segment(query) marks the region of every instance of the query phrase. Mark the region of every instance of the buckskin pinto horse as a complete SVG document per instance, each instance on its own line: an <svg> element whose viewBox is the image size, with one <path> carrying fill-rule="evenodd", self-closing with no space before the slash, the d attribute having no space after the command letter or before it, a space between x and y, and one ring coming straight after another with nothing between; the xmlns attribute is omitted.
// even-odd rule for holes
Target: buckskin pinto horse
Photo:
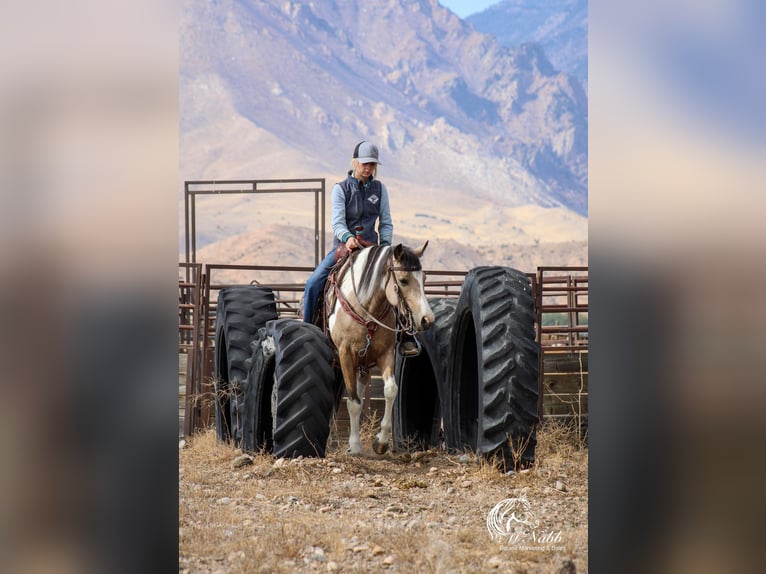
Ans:
<svg viewBox="0 0 766 574"><path fill-rule="evenodd" d="M331 272L325 294L325 308L329 314L326 324L330 338L338 351L339 361L348 397L347 406L350 419L349 449L351 454L361 454L360 421L362 406L361 398L370 380L369 368L376 366L381 370L384 383L385 408L380 430L373 442L373 450L380 455L387 453L392 426L393 406L398 389L394 376L396 333L403 332L414 335L431 327L435 319L424 293L424 276L420 260L428 244L428 240L420 247L414 250L400 244L393 246L370 246L352 252L343 264Z"/></svg>

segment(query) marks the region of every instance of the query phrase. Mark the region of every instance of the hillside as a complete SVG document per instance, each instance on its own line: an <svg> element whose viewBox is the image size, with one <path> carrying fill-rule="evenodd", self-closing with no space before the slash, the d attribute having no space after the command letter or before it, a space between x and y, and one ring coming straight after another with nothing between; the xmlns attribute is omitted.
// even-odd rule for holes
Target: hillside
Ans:
<svg viewBox="0 0 766 574"><path fill-rule="evenodd" d="M389 188L396 227L404 236L456 242L485 255L489 245L518 244L534 250L543 244L587 241L587 98L575 77L556 71L539 47L530 43L510 49L476 30L433 0L390 0L374 3L328 0L305 3L271 0L224 0L215 3L195 0L185 3L181 25L180 134L182 180L203 179L325 177L329 187L344 177L354 144L365 138L376 142L382 150L380 176ZM200 247L239 235L240 242L262 233L263 226L282 221L297 229L301 206L259 208L252 202L209 209L200 225Z"/></svg>
<svg viewBox="0 0 766 574"><path fill-rule="evenodd" d="M466 271L478 265L500 265L509 266L527 272L534 272L539 265L587 265L587 241L567 241L540 244L492 243L479 246L468 246L456 240L442 237L429 239L429 245L423 259L423 265L428 270ZM246 265L266 265L304 267L313 267L314 244L312 234L308 229L276 224L238 234L211 244L199 250L197 261ZM233 271L216 271L215 282L248 283L254 279L264 283L304 283L310 272L264 271L257 272ZM423 244L422 238L396 236L395 240L414 247ZM333 243L328 233L325 239L328 248Z"/></svg>
<svg viewBox="0 0 766 574"><path fill-rule="evenodd" d="M536 0L504 0L483 11L466 18L478 31L491 34L504 46L514 47L524 43L538 43L555 68L573 74L587 89L588 71L588 7L587 0L547 0L543 2Z"/></svg>

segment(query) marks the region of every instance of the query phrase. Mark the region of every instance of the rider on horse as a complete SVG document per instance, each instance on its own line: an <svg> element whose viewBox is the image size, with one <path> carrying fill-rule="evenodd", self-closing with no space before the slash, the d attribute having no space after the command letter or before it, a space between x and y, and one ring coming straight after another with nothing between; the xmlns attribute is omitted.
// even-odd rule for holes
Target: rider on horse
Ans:
<svg viewBox="0 0 766 574"><path fill-rule="evenodd" d="M313 324L317 307L331 269L336 264L336 249L343 243L349 252L370 245L391 245L393 233L393 225L390 212L388 193L385 184L376 178L379 154L377 146L367 141L361 141L353 150L352 167L344 181L335 184L331 194L332 216L333 248L315 270L306 283L304 297L303 320ZM406 356L418 354L418 346L412 338L408 336L403 338L400 344L400 352ZM379 231L374 230L377 222Z"/></svg>

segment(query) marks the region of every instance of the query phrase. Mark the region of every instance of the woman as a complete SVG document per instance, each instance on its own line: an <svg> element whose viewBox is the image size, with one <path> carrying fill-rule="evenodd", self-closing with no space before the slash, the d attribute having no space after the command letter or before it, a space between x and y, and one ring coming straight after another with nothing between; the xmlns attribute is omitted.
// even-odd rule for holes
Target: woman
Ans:
<svg viewBox="0 0 766 574"><path fill-rule="evenodd" d="M375 178L379 155L377 146L367 141L362 141L353 149L352 166L346 179L333 187L331 196L332 212L332 230L334 238L333 247L308 280L305 287L303 317L305 322L312 322L319 299L322 295L324 286L330 271L334 264L335 250L342 241L350 251L362 247L356 237L357 232L365 241L374 244L391 245L393 229L386 186ZM377 233L375 228L377 222Z"/></svg>

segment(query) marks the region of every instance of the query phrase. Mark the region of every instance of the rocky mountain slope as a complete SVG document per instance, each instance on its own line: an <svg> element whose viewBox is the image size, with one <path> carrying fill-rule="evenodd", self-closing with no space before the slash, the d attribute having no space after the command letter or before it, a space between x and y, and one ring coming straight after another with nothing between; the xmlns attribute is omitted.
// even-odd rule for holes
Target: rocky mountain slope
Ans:
<svg viewBox="0 0 766 574"><path fill-rule="evenodd" d="M472 15L466 18L478 31L491 34L504 46L515 47L523 43L536 43L540 45L555 68L573 74L586 88L588 69L587 43L588 8L586 0L548 0L544 2L537 0L504 0L483 11Z"/></svg>
<svg viewBox="0 0 766 574"><path fill-rule="evenodd" d="M511 50L479 32L433 0L388 0L372 3L350 0L317 0L307 3L284 0L191 0L185 3L181 29L180 101L181 105L181 179L327 177L328 187L343 177L353 145L363 138L377 142L381 150L381 177L389 187L397 230L405 236L457 237L466 245L520 243L530 249L540 244L587 239L587 98L576 78L555 70L539 47L530 43ZM232 236L215 230L234 226L238 233L275 220L275 214L238 208L234 212L217 208L211 221L198 223L208 242ZM465 231L457 233L452 225L436 225L445 221L458 222Z"/></svg>

